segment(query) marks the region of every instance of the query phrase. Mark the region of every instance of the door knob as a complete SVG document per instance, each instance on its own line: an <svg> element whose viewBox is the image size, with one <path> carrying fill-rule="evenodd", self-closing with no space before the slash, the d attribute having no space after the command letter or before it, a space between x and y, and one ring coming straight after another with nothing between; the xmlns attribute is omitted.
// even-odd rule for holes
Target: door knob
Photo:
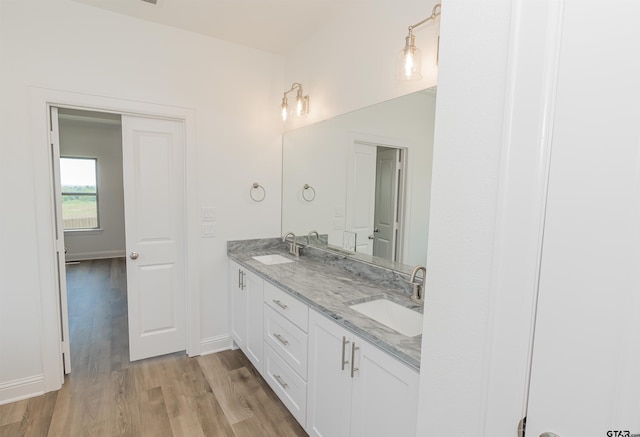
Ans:
<svg viewBox="0 0 640 437"><path fill-rule="evenodd" d="M551 432L545 432L541 434L540 437L561 437L556 434Z"/></svg>
<svg viewBox="0 0 640 437"><path fill-rule="evenodd" d="M139 256L139 253L138 253L134 251L132 253L131 251L130 257L132 260L136 260Z"/></svg>

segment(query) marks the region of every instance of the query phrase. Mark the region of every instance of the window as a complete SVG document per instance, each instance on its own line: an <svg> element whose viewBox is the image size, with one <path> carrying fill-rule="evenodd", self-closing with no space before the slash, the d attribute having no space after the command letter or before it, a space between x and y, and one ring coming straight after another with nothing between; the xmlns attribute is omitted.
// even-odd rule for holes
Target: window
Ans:
<svg viewBox="0 0 640 437"><path fill-rule="evenodd" d="M62 195L62 213L64 230L95 229L99 228L98 211L97 163L96 158L78 158L60 157L60 168Z"/></svg>

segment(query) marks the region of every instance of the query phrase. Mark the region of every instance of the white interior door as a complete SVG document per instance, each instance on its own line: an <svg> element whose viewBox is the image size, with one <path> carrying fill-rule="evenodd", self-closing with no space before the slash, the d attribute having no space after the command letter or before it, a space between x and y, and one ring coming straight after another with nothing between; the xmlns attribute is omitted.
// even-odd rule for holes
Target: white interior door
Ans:
<svg viewBox="0 0 640 437"><path fill-rule="evenodd" d="M54 179L53 183L55 212L55 236L56 256L59 296L60 315L61 327L61 343L63 355L63 368L65 374L69 374L71 370L68 309L65 260L64 225L62 213L61 177L60 172L60 150L58 116L58 107L50 107L50 141L52 153L52 172Z"/></svg>
<svg viewBox="0 0 640 437"><path fill-rule="evenodd" d="M349 158L349 166L347 186L346 230L356 233L356 252L373 255L373 230L375 207L376 163L377 147L359 143L354 143Z"/></svg>
<svg viewBox="0 0 640 437"><path fill-rule="evenodd" d="M398 202L399 156L400 151L397 149L382 147L378 147L377 154L374 225L373 234L373 255L382 258L390 260L396 260L396 238Z"/></svg>
<svg viewBox="0 0 640 437"><path fill-rule="evenodd" d="M122 115L124 180L127 263L127 289L129 322L130 360L136 360L186 349L186 297L184 232L184 135L183 122Z"/></svg>
<svg viewBox="0 0 640 437"><path fill-rule="evenodd" d="M640 169L640 62L629 62L629 53L640 53L640 30L636 18L640 13L640 3L626 1L623 13L613 4L604 8L594 2L566 1L565 5L553 136L549 186L532 363L526 435L537 436L549 431L561 437L578 436L626 436L640 433ZM598 22L597 32L591 25Z"/></svg>

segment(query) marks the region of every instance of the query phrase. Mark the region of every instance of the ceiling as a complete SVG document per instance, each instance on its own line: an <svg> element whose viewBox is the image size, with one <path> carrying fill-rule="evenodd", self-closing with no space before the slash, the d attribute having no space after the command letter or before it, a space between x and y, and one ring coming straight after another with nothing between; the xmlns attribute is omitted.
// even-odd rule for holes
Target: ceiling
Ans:
<svg viewBox="0 0 640 437"><path fill-rule="evenodd" d="M346 9L356 4L361 4L368 0L157 0L157 5L141 0L73 0L79 3L85 4L142 19L191 31L235 43L286 56L299 42L303 41Z"/></svg>

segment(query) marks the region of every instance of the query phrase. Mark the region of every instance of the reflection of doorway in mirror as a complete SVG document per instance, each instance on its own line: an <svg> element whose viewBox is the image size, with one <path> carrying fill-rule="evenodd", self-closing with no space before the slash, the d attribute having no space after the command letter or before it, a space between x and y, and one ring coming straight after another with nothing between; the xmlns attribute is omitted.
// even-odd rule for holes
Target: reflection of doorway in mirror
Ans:
<svg viewBox="0 0 640 437"><path fill-rule="evenodd" d="M398 247L399 241L398 237L399 227L399 204L400 198L399 193L400 181L403 175L401 167L402 155L400 149L377 146L376 170L375 203L373 238L373 255L382 258L394 261L398 259Z"/></svg>
<svg viewBox="0 0 640 437"><path fill-rule="evenodd" d="M402 235L403 203L406 151L401 148L388 144L379 144L354 141L350 152L347 182L347 199L346 230L355 233L357 237L356 252L371 255L385 259L400 262Z"/></svg>

